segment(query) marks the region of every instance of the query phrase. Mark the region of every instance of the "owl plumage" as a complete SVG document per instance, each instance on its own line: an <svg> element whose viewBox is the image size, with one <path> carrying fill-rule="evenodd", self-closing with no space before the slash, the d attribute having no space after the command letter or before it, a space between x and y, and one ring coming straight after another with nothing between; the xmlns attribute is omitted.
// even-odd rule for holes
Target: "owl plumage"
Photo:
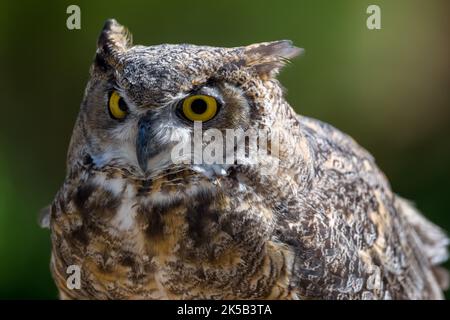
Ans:
<svg viewBox="0 0 450 320"><path fill-rule="evenodd" d="M438 265L447 259L447 238L439 228L428 221L407 201L393 193L386 178L376 165L372 156L347 135L320 121L297 115L284 98L282 89L275 76L287 61L301 52L288 41L270 42L235 48L222 48L188 45L133 46L130 34L114 20L108 20L101 33L85 94L69 148L66 180L56 196L45 219L51 228L52 248L51 269L61 297L67 299L441 299L447 273ZM261 160L267 165L277 162L276 174L262 174L261 163L210 165L175 164L170 162L171 136L176 129L183 135L192 134L192 124L180 118L175 109L177 103L194 92L205 92L221 101L221 109L203 126L220 130L258 128L277 133L280 138L278 155L268 154ZM67 269L71 264L81 267L81 288L70 290L66 285ZM112 92L117 92L125 106L118 120L107 106Z"/></svg>

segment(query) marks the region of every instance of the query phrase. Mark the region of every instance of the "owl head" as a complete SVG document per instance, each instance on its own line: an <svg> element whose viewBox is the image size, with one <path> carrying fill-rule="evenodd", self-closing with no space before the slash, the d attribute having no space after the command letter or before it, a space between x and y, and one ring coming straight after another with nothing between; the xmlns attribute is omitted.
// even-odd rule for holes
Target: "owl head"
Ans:
<svg viewBox="0 0 450 320"><path fill-rule="evenodd" d="M289 40L261 43L241 47L227 48L200 46L185 44L176 45L166 44L151 46L133 45L131 35L126 28L111 19L106 22L98 39L96 55L90 70L90 77L75 127L69 151L68 164L69 170L88 158L95 166L125 168L135 176L144 176L174 165L170 155L176 139L183 141L193 134L194 123L201 123L203 131L211 128L223 132L228 129L241 129L269 127L286 113L282 90L275 76L286 62L300 53L301 49L294 47Z"/></svg>

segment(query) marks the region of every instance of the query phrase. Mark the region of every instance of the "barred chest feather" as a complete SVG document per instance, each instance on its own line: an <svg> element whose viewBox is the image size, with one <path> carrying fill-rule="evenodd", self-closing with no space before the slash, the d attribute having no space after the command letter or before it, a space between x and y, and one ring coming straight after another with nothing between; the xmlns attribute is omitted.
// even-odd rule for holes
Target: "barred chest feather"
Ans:
<svg viewBox="0 0 450 320"><path fill-rule="evenodd" d="M189 170L183 170L173 173L169 172L153 180L132 180L119 170L96 171L92 170L83 172L74 178L68 179L53 203L51 223L53 248L52 271L63 298L130 299L188 299L219 298L223 299L246 298L297 298L289 288L289 280L294 256L287 246L272 239L274 224L272 210L266 206L262 197L245 185L234 175L210 179ZM81 288L70 290L65 286L68 275L66 271L69 265L78 265L81 271Z"/></svg>

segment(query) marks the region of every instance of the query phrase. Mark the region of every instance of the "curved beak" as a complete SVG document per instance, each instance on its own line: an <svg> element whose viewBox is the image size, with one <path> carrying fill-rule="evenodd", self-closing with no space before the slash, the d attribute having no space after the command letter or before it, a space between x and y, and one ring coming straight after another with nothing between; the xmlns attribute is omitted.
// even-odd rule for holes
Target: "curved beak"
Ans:
<svg viewBox="0 0 450 320"><path fill-rule="evenodd" d="M154 112L149 111L146 115L141 118L138 123L138 132L136 142L136 152L137 158L139 165L144 173L148 170L148 160L159 153L161 150L161 143L158 143L158 139L155 139L158 132L155 127L156 119Z"/></svg>

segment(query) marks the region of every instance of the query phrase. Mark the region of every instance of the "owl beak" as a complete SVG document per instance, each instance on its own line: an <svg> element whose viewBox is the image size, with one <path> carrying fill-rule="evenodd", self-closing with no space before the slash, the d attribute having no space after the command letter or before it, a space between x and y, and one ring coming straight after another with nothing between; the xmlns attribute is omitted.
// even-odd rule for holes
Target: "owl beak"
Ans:
<svg viewBox="0 0 450 320"><path fill-rule="evenodd" d="M136 142L136 152L138 163L140 167L145 174L148 168L148 160L158 154L161 150L160 144L158 144L155 138L157 133L154 127L155 120L153 114L149 112L139 120L138 125L138 132Z"/></svg>

